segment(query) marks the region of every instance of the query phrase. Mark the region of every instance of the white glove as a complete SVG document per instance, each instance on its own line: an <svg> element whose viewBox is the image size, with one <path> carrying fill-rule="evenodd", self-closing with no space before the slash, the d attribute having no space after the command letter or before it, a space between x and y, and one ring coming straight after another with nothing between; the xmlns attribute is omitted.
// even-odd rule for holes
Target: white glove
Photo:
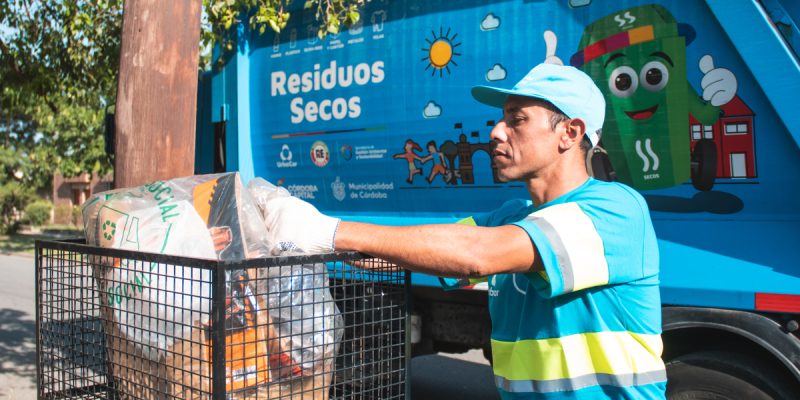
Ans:
<svg viewBox="0 0 800 400"><path fill-rule="evenodd" d="M715 68L712 56L707 54L702 57L699 62L699 68L704 75L701 81L701 86L703 90L703 99L709 102L714 106L720 106L726 104L734 98L736 94L738 84L735 76L730 70L723 68Z"/></svg>
<svg viewBox="0 0 800 400"><path fill-rule="evenodd" d="M340 220L322 214L311 204L293 196L277 196L268 200L265 205L264 214L266 226L272 235L275 242L275 252L280 253L287 251L301 251L307 253L324 253L333 251L335 235Z"/></svg>

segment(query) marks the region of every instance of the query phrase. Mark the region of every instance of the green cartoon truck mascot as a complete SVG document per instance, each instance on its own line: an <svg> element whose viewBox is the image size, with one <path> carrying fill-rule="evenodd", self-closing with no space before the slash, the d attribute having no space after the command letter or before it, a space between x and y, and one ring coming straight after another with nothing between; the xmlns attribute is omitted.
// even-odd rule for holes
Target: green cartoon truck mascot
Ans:
<svg viewBox="0 0 800 400"><path fill-rule="evenodd" d="M570 58L570 63L590 75L605 95L607 106L605 123L602 130L602 143L617 179L641 190L668 188L691 180L697 190L711 190L716 176L717 150L713 139L702 139L690 150L689 114L704 125L712 125L720 116L720 106L728 102L735 96L737 84L735 76L727 69L714 67L712 56L706 55L700 59L699 66L704 75L701 82L703 97L698 95L687 80L686 47L694 38L695 32L689 25L677 23L668 10L658 5L646 5L623 10L598 20L586 27L577 52ZM545 42L549 41L547 62L561 62L552 56L555 38L553 33L548 31L545 35Z"/></svg>

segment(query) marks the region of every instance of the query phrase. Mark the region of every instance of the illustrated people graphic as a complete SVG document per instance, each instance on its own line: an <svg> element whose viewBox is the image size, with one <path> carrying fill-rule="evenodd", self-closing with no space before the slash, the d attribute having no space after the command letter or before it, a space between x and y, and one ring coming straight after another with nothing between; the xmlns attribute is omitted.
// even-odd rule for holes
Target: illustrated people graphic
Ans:
<svg viewBox="0 0 800 400"><path fill-rule="evenodd" d="M445 160L444 156L441 152L437 151L437 147L435 141L431 140L426 144L429 154L421 159L423 163L430 161L434 162L429 174L426 180L430 184L437 175L442 175L443 180L447 181L447 170L445 166Z"/></svg>
<svg viewBox="0 0 800 400"><path fill-rule="evenodd" d="M422 176L422 170L416 166L415 160L423 162L423 158L414 152L414 150L421 151L422 149L419 144L410 139L405 141L404 149L404 153L393 154L393 159L403 159L407 160L409 173L406 181L410 184L413 183L413 177L418 174Z"/></svg>

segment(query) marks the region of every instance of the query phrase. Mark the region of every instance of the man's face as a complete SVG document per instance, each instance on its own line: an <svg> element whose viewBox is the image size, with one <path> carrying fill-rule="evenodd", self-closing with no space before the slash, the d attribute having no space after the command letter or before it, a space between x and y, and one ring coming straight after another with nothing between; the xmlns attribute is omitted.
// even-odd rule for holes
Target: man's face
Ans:
<svg viewBox="0 0 800 400"><path fill-rule="evenodd" d="M547 166L551 165L557 158L559 154L559 135L551 129L550 122L551 111L541 106L541 102L535 99L517 96L509 96L505 103L503 110L503 117L491 132L490 137L497 145L493 153L493 159L498 171L499 178L505 181L525 181L541 175ZM556 128L561 129L562 125Z"/></svg>

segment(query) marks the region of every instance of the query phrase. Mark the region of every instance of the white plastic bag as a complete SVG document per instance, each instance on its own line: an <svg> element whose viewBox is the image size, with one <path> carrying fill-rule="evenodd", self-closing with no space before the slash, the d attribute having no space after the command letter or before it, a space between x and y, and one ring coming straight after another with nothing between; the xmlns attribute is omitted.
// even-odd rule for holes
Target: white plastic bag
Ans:
<svg viewBox="0 0 800 400"><path fill-rule="evenodd" d="M243 186L237 173L194 176L153 183L134 188L119 189L94 195L82 208L84 228L88 244L102 247L207 259L236 260L267 256L270 246L268 234L262 220L258 218L259 210ZM111 307L115 322L126 337L139 345L146 356L156 358L164 353L175 340L187 337L194 326L208 323L210 307L210 271L192 267L106 258L107 264L98 280L104 304Z"/></svg>

